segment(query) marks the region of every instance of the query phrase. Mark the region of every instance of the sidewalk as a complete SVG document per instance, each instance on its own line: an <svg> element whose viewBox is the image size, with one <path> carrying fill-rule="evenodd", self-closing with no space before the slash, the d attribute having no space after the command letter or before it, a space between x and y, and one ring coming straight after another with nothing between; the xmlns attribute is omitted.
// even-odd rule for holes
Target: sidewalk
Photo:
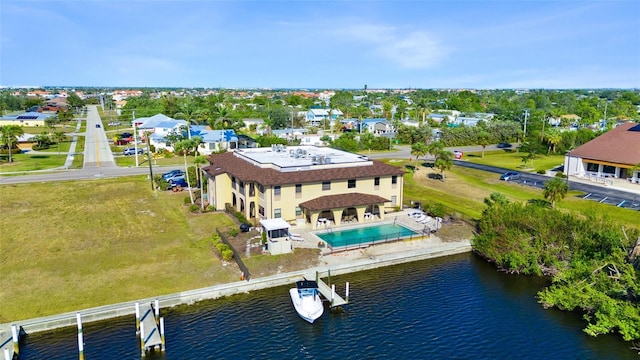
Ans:
<svg viewBox="0 0 640 360"><path fill-rule="evenodd" d="M577 182L590 185L604 187L602 188L612 189L629 192L640 195L640 184L633 184L629 182L625 179L618 179L610 178L612 179L607 179L607 183L598 182L572 175L568 178L570 182Z"/></svg>

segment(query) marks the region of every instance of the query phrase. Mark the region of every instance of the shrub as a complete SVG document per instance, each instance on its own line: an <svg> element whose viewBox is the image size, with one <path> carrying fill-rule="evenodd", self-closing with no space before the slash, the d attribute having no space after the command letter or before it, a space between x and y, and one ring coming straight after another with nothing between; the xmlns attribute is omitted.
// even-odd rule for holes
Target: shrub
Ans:
<svg viewBox="0 0 640 360"><path fill-rule="evenodd" d="M556 177L562 178L566 178L566 175L561 171L560 171L556 173L555 176Z"/></svg>
<svg viewBox="0 0 640 360"><path fill-rule="evenodd" d="M239 231L238 229L234 228L229 231L230 236L234 237L238 235Z"/></svg>
<svg viewBox="0 0 640 360"><path fill-rule="evenodd" d="M32 146L32 150L36 151L45 150L50 148L49 144L44 144L40 145L34 145Z"/></svg>
<svg viewBox="0 0 640 360"><path fill-rule="evenodd" d="M166 181L160 177L155 181L155 182L160 190L165 191L169 189L170 184Z"/></svg>
<svg viewBox="0 0 640 360"><path fill-rule="evenodd" d="M542 169L538 170L537 169L537 174L543 174L543 176L546 172L546 170Z"/></svg>
<svg viewBox="0 0 640 360"><path fill-rule="evenodd" d="M189 198L188 196L183 199L183 204L190 204L191 202L190 196Z"/></svg>
<svg viewBox="0 0 640 360"><path fill-rule="evenodd" d="M441 217L441 218L445 217L446 213L446 209L443 203L433 203L428 205L428 206L429 207L424 210L428 210L429 213L435 217Z"/></svg>
<svg viewBox="0 0 640 360"><path fill-rule="evenodd" d="M216 244L216 248L221 255L225 250L229 250L229 246L226 244L221 242Z"/></svg>
<svg viewBox="0 0 640 360"><path fill-rule="evenodd" d="M211 240L212 240L212 244L215 246L221 242L220 237L218 234L213 234Z"/></svg>
<svg viewBox="0 0 640 360"><path fill-rule="evenodd" d="M266 245L267 240L266 231L262 231L261 234L261 238L263 246L265 243Z"/></svg>
<svg viewBox="0 0 640 360"><path fill-rule="evenodd" d="M227 249L221 252L222 257L225 261L229 261L233 259L233 252L231 249Z"/></svg>
<svg viewBox="0 0 640 360"><path fill-rule="evenodd" d="M247 220L244 215L240 212L235 212L235 217L242 223L246 223L247 221Z"/></svg>
<svg viewBox="0 0 640 360"><path fill-rule="evenodd" d="M191 206L190 204L189 211L193 213L194 212L196 212L200 210L199 206L196 204L192 204Z"/></svg>
<svg viewBox="0 0 640 360"><path fill-rule="evenodd" d="M209 205L206 207L207 211L215 211L215 207L213 205Z"/></svg>

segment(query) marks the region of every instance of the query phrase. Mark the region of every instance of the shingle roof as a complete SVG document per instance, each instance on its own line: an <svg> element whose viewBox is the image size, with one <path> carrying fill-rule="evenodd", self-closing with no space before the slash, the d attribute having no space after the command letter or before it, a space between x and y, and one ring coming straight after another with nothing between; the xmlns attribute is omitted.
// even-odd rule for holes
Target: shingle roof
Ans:
<svg viewBox="0 0 640 360"><path fill-rule="evenodd" d="M268 168L262 168L255 166L248 162L235 156L232 152L209 155L210 166L204 168L207 173L213 176L225 173L235 177L244 182L254 181L265 186L319 182L324 181L353 179L395 175L401 176L405 173L402 169L374 160L370 166L344 167L329 168L314 170L306 170L290 172L282 172Z"/></svg>
<svg viewBox="0 0 640 360"><path fill-rule="evenodd" d="M388 200L376 195L365 194L361 193L350 193L348 194L343 194L322 196L299 204L300 208L306 209L310 211L318 211L322 210L346 207L381 204L390 201Z"/></svg>
<svg viewBox="0 0 640 360"><path fill-rule="evenodd" d="M634 123L624 123L605 133L577 148L569 154L571 156L600 161L610 162L629 165L634 165L640 163L640 124Z"/></svg>

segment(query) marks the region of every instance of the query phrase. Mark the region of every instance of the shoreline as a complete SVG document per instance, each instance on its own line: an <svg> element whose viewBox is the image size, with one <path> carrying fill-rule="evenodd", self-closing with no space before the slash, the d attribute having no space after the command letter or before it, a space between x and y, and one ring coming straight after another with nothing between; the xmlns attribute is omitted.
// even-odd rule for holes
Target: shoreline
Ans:
<svg viewBox="0 0 640 360"><path fill-rule="evenodd" d="M330 254L320 258L320 262L326 264L302 270L256 278L246 281L239 281L155 297L142 299L107 305L54 315L0 324L0 331L7 329L12 325L16 325L20 331L27 334L67 327L77 327L76 314L82 314L82 324L135 314L135 304L153 302L158 299L160 308L169 308L181 305L191 305L200 301L217 299L222 297L290 284L294 283L306 275L318 272L321 276L325 276L329 270L334 275L340 275L422 260L470 252L472 248L468 239L464 241L445 243L439 242L437 246L417 246L413 249L397 251L397 246L406 247L403 243L389 245L396 248L395 252L380 252L385 244L375 246L369 248L351 251L339 259L332 259ZM432 245L428 240L411 241L410 245L428 242Z"/></svg>

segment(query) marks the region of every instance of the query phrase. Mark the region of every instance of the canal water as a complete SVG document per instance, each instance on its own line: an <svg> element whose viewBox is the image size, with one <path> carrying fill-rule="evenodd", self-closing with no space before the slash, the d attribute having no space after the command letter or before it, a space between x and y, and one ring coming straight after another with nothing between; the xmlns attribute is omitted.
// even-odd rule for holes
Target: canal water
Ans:
<svg viewBox="0 0 640 360"><path fill-rule="evenodd" d="M167 345L165 354L147 356L147 359L513 359L640 359L636 352L629 349L631 345L612 335L595 338L588 336L581 331L585 324L580 314L543 309L536 301L535 292L546 284L543 279L505 274L471 254L463 254L335 277L331 279L339 293L343 294L345 281L350 281L350 304L341 312L326 312L315 324L309 324L297 316L290 302L287 287L274 288L160 311L165 318ZM135 333L134 315L109 321L84 324L85 359L140 359L140 352ZM21 348L20 359L78 359L76 328L67 328L49 332L26 335Z"/></svg>

